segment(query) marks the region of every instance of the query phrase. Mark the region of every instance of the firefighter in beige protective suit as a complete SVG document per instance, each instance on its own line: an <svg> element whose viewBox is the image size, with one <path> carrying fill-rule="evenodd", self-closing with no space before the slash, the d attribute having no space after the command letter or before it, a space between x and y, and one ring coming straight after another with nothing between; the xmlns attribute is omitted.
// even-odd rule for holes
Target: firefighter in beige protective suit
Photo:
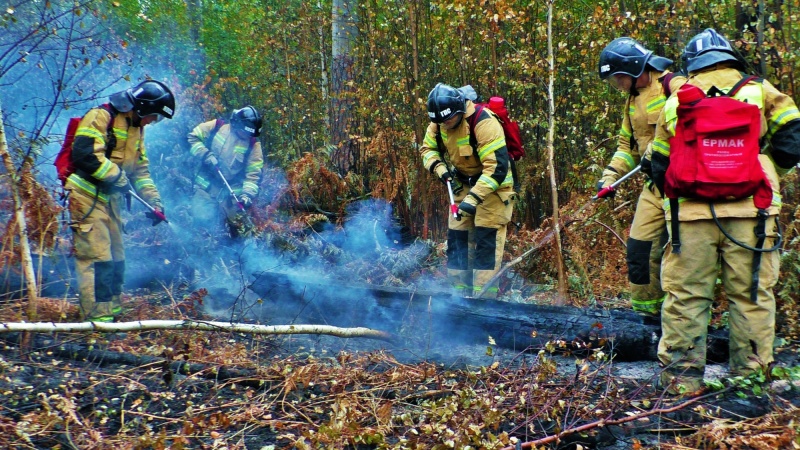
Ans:
<svg viewBox="0 0 800 450"><path fill-rule="evenodd" d="M708 92L729 92L739 85L732 98L758 107L753 120L760 121L760 127L748 127L752 140L762 145L758 158L762 171L755 172L762 178L766 177L766 197L757 193L747 198L709 201L696 198L674 198L665 204L670 240L664 257L662 281L667 297L662 309L662 336L659 343L658 356L664 368L659 381L674 394L696 392L702 388L706 357L707 330L717 277L721 279L729 304L730 348L730 369L733 375L747 376L772 363L776 305L773 290L779 271L779 229L777 219L781 206L779 178L800 162L800 113L792 99L779 91L767 80L759 79L741 84L743 68L729 42L713 29L707 29L692 38L682 54L689 74L688 84L670 98L658 120L651 161L654 180L665 195L675 197L675 177L684 176L686 170L668 172L671 164L679 168L675 151L699 131L680 118L696 101L684 92L697 92L701 99ZM737 155L736 150L726 144L717 154ZM712 139L707 139L701 143L711 151Z"/></svg>
<svg viewBox="0 0 800 450"><path fill-rule="evenodd" d="M502 124L484 107L477 118L471 118L476 110L473 100L477 97L470 86L458 89L439 82L428 95L427 106L430 122L420 150L424 167L444 182L453 184L454 201L458 204L459 218L449 215L447 247L447 270L450 281L461 295L471 297L480 294L485 298L497 298L498 287L485 285L500 268L506 239L507 225L512 216L514 192L512 174ZM469 124L475 123L473 130Z"/></svg>
<svg viewBox="0 0 800 450"><path fill-rule="evenodd" d="M92 109L83 117L76 132L72 148L72 161L75 171L67 179L65 187L69 197L70 226L73 230L81 316L84 320L110 322L121 312L120 298L124 279L125 259L122 235L123 227L120 214L123 194L132 188L155 209L147 214L156 226L164 216L160 195L150 175L147 154L144 144L144 127L165 118L172 118L175 110L175 99L168 87L161 82L148 80L133 88L111 95L109 105Z"/></svg>
<svg viewBox="0 0 800 450"><path fill-rule="evenodd" d="M673 62L669 59L657 56L632 38L622 37L610 42L601 53L599 63L599 76L616 89L629 95L623 109L622 125L619 132L617 149L597 185L598 192L611 185L639 165L655 134L655 124L668 96L664 86L673 92L685 82L685 77L672 75L667 69ZM660 272L663 249L667 239L667 232L661 196L651 179L649 167L643 167L647 179L639 197L627 244L627 261L632 309L640 314L658 316L665 296L661 288ZM611 190L607 197L612 197L615 191Z"/></svg>
<svg viewBox="0 0 800 450"><path fill-rule="evenodd" d="M193 195L191 213L196 223L205 226L213 222L219 215L223 217L232 238L252 232L244 212L250 208L257 197L264 164L262 148L258 139L262 126L262 119L257 110L250 105L232 112L229 124L219 119L198 124L188 135L191 156L201 163L194 180L195 190Z"/></svg>

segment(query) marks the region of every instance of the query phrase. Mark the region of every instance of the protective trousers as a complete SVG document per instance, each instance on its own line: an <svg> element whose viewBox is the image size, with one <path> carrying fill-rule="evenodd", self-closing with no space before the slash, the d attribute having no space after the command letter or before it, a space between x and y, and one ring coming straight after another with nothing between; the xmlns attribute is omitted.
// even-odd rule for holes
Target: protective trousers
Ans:
<svg viewBox="0 0 800 450"><path fill-rule="evenodd" d="M658 356L665 369L660 379L666 387L677 377L691 389L700 386L706 363L706 339L717 276L721 279L729 304L730 346L730 370L735 375L747 375L773 361L773 342L775 335L775 301L772 289L777 282L779 267L779 256L777 251L762 254L758 271L758 283L755 303L751 298L754 262L754 252L739 246L727 238L713 220L680 221L680 237L683 243L681 254L676 255L667 246L662 273L662 285L667 294L662 310L662 336L659 343ZM720 223L733 238L752 247L756 247L757 238L754 232L758 220L754 218L721 218ZM775 216L767 218L764 248L771 248L777 239Z"/></svg>
<svg viewBox="0 0 800 450"><path fill-rule="evenodd" d="M656 315L660 313L665 294L661 287L661 265L663 253L663 248L667 241L668 235L662 197L653 183L647 182L644 187L639 197L627 244L627 262L631 296L631 304L634 311Z"/></svg>
<svg viewBox="0 0 800 450"><path fill-rule="evenodd" d="M73 232L76 263L76 272L79 288L80 312L82 319L111 322L121 311L120 298L124 281L125 259L122 236L122 224L119 213L120 195L110 196L108 204L76 190L72 190L69 198L70 226Z"/></svg>
<svg viewBox="0 0 800 450"><path fill-rule="evenodd" d="M483 202L476 207L476 213L474 217L461 216L459 221L450 214L448 225L447 274L454 288L463 296L474 296L487 289L481 298L497 298L498 286L486 286L486 284L497 272L501 266L507 231L507 224L511 219L513 204L511 199L504 202L497 193L493 192L486 197ZM455 197L455 204L460 203L470 190L466 188Z"/></svg>

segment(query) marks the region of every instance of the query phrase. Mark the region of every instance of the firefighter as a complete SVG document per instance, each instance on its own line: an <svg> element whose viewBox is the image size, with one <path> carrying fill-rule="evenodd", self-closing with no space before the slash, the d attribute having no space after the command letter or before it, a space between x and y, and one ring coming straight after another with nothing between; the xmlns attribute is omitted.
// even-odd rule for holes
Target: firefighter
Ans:
<svg viewBox="0 0 800 450"><path fill-rule="evenodd" d="M711 202L694 198L680 198L665 204L670 240L664 256L662 282L667 295L662 311L662 334L658 349L659 361L664 367L659 380L674 395L702 389L706 355L707 326L710 318L716 280L720 277L729 305L730 345L730 368L732 375L748 376L772 363L776 308L773 288L778 278L779 256L778 251L756 252L750 249L776 249L779 238L778 215L781 207L779 178L789 172L800 160L800 113L791 97L780 92L767 80L758 79L747 83L733 95L734 99L757 105L760 111L761 128L749 129L760 137L761 150L758 158L772 191L772 202L758 212L756 196L735 200ZM685 47L682 57L688 72L688 83L702 89L701 95L716 88L728 93L743 77L742 65L728 40L712 29L707 29L692 38ZM663 193L670 160L671 138L675 137L680 93L670 98L658 119L651 161L654 180ZM679 224L678 235L674 227Z"/></svg>
<svg viewBox="0 0 800 450"><path fill-rule="evenodd" d="M477 97L471 86L458 89L439 82L430 92L427 101L427 108L430 121L421 148L423 166L444 183L452 183L455 201L458 205L459 218L449 214L447 245L447 273L452 284L461 295L471 297L482 293L483 298L497 298L498 287L485 285L499 269L502 261L508 223L511 219L514 195L513 182L503 129L498 120L484 107L475 123L475 129L471 130L467 119L476 112L473 100Z"/></svg>
<svg viewBox="0 0 800 450"><path fill-rule="evenodd" d="M122 235L123 229L120 213L123 193L132 188L162 216L164 210L159 193L150 175L148 158L144 143L144 127L166 118L171 119L175 112L175 99L169 88L161 81L147 80L134 87L111 95L107 106L92 109L84 115L76 132L72 150L72 160L75 170L68 178L65 185L69 200L70 226L73 232L76 260L76 271L79 287L80 311L83 320L103 322L112 322L121 312L120 298L124 281L125 259ZM148 212L154 226L160 222L159 214Z"/></svg>
<svg viewBox="0 0 800 450"><path fill-rule="evenodd" d="M616 151L597 184L598 191L612 184L639 165L653 138L655 131L655 124L669 94L664 87L665 83L674 93L685 81L685 77L674 75L668 69L673 61L656 55L631 37L620 37L608 44L601 53L599 61L599 76L617 90L627 94ZM627 264L632 309L638 313L647 316L659 316L665 295L662 290L660 276L663 247L668 239L661 195L651 180L649 167L642 166L647 179L639 196L627 243ZM607 197L612 197L616 191L611 191Z"/></svg>
<svg viewBox="0 0 800 450"><path fill-rule="evenodd" d="M194 180L194 190L191 213L196 223L206 225L215 221L221 214L232 238L253 231L247 226L249 222L244 215L242 209L246 210L250 208L257 197L264 164L261 143L256 139L260 136L262 125L262 118L256 109L250 105L232 112L229 123L219 120L212 120L197 125L188 135L191 155L200 165ZM236 199L231 194L230 189L234 192Z"/></svg>

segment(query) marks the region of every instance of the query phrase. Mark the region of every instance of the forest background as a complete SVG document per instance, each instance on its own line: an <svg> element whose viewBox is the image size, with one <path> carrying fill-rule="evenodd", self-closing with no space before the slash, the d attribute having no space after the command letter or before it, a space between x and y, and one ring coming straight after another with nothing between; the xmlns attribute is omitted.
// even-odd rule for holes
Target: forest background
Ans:
<svg viewBox="0 0 800 450"><path fill-rule="evenodd" d="M386 199L392 206L393 216L409 236L442 241L446 231L447 192L421 165L418 150L428 120L425 109L426 94L438 82L474 86L484 100L493 95L504 96L514 119L519 122L528 154L520 163L521 190L507 250L515 257L534 244L532 230L549 227L553 210L549 169L550 151L562 215L568 218L589 200L603 168L615 150L624 97L597 77L597 57L604 46L618 36L632 36L681 67L680 52L690 37L711 26L733 41L751 73L761 75L796 99L800 28L797 1L612 1L551 3L530 1L279 1L67 1L11 0L0 14L0 98L11 163L5 167L17 184L28 174L56 205L57 182L52 165L69 118L105 101L108 95L150 77L168 82L178 97L177 116L148 132L147 145L157 185L169 187L188 148L186 133L199 122L228 115L231 110L250 103L263 113L264 129L261 138L267 161L267 179L286 177L293 197L309 209L341 220L352 203L367 198ZM583 220L581 232L570 235L564 249L570 292L584 304L624 297L624 239L641 181L631 181L615 201L599 202L591 220ZM798 201L796 176L790 176L783 185L785 241L779 296L791 323L800 286L798 245L794 225ZM557 269L548 257L531 259L517 269L529 282L553 284ZM28 213L33 241L46 248L56 242L54 228ZM5 228L4 264L14 263L14 226ZM548 143L551 74L555 139ZM28 196L33 212L47 203L41 196ZM553 72L548 59L548 38L553 43ZM262 206L278 201L265 191ZM548 9L552 5L552 32L548 36Z"/></svg>

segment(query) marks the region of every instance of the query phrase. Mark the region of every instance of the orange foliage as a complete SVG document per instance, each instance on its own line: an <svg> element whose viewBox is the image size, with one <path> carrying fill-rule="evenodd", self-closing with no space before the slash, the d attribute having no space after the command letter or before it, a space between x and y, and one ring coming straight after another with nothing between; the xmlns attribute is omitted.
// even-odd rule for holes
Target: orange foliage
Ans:
<svg viewBox="0 0 800 450"><path fill-rule="evenodd" d="M304 210L334 214L338 216L342 215L347 205L347 201L352 193L352 188L348 181L352 182L352 177L344 178L333 171L328 164L327 158L307 152L289 167L286 174L289 185L283 197L283 207L296 212Z"/></svg>

